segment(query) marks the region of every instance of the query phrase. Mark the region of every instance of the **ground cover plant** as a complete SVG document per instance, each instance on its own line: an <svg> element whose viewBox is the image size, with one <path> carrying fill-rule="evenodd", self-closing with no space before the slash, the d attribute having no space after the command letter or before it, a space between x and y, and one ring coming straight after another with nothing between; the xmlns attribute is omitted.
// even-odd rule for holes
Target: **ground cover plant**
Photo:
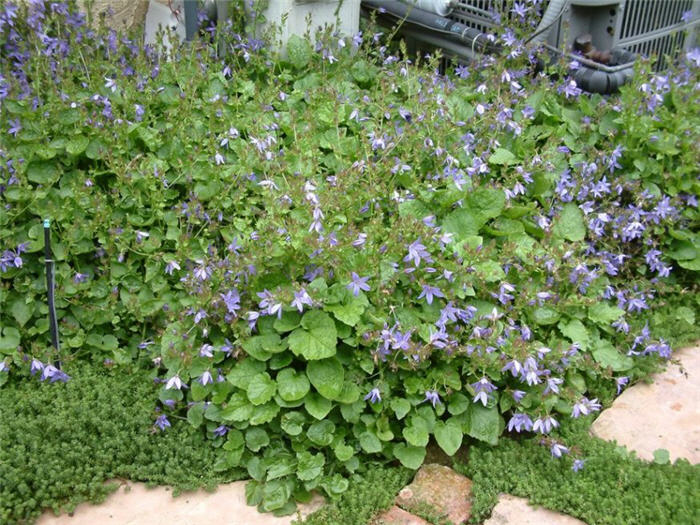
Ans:
<svg viewBox="0 0 700 525"><path fill-rule="evenodd" d="M276 57L261 40L205 29L203 39L170 51L137 45L129 36L89 26L71 3L41 2L19 6L3 1L0 13L0 107L2 111L0 193L0 381L68 381L79 361L146 368L161 390L153 423L165 433L178 416L207 436L216 454L215 471L224 475L242 470L249 476L248 501L264 511L288 513L314 489L336 499L371 462L396 462L412 470L421 465L430 438L451 456L464 443L497 444L503 432L534 434L557 457L577 451L557 431L569 421L599 410L613 395L672 357L669 332L696 338L698 248L697 177L698 53L687 53L681 67L663 76L643 72L617 97L584 96L562 71L555 81L534 73L535 54L511 31L500 36L504 56L440 74L436 57L415 64L371 26L352 38L320 36L315 46L300 38L290 40L288 58ZM44 298L42 218L52 218L63 370L54 368Z"/></svg>
<svg viewBox="0 0 700 525"><path fill-rule="evenodd" d="M115 369L88 363L74 363L71 369L72 379L65 384L58 382L48 388L37 381L27 381L13 378L2 389L0 415L0 462L3 474L0 478L0 520L3 524L32 522L45 509L68 512L83 500L100 501L118 487L117 479L172 485L179 491L203 486L213 488L219 483L245 478L243 470L220 474L213 470L216 457L213 449L207 445L205 437L183 421L174 421L168 433L160 432L152 421L158 414L153 405L157 392L146 371Z"/></svg>

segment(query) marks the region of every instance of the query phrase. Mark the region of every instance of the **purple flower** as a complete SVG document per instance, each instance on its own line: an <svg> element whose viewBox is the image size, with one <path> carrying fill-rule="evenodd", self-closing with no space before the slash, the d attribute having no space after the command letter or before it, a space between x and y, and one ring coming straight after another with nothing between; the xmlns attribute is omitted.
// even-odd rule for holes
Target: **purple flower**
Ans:
<svg viewBox="0 0 700 525"><path fill-rule="evenodd" d="M351 283L347 284L347 289L351 290L354 296L358 296L361 290L365 291L369 291L371 289L367 283L369 276L365 277L361 277L355 272L351 272Z"/></svg>
<svg viewBox="0 0 700 525"><path fill-rule="evenodd" d="M369 400L370 403L374 404L378 402L381 402L381 394L379 389L375 387L371 390L369 392L364 398L364 400Z"/></svg>
<svg viewBox="0 0 700 525"><path fill-rule="evenodd" d="M427 285L422 285L422 291L417 300L419 300L425 297L428 304L432 304L433 300L433 297L440 297L444 298L445 297L439 288Z"/></svg>
<svg viewBox="0 0 700 525"><path fill-rule="evenodd" d="M236 315L236 311L240 309L240 295L236 289L232 289L227 292L219 295L223 300L227 309L230 314Z"/></svg>
<svg viewBox="0 0 700 525"><path fill-rule="evenodd" d="M482 377L480 380L470 385L475 391L475 396L473 400L474 403L481 401L483 406L487 406L488 400L488 395L494 391L498 388L490 382L486 377Z"/></svg>
<svg viewBox="0 0 700 525"><path fill-rule="evenodd" d="M40 380L43 381L49 379L51 383L58 381L66 382L71 378L66 373L61 370L50 364L47 364L43 369Z"/></svg>
<svg viewBox="0 0 700 525"><path fill-rule="evenodd" d="M183 384L181 380L177 374L167 380L166 384L165 389L174 389L172 388L179 390L182 388Z"/></svg>
<svg viewBox="0 0 700 525"><path fill-rule="evenodd" d="M9 371L9 367L5 361L3 360L4 361L0 361L0 372L5 372Z"/></svg>
<svg viewBox="0 0 700 525"><path fill-rule="evenodd" d="M228 433L229 429L226 425L221 425L213 430L213 434L218 437L222 437L226 435Z"/></svg>
<svg viewBox="0 0 700 525"><path fill-rule="evenodd" d="M408 255L405 256L403 260L404 262L413 261L416 268L420 265L421 259L427 262L432 262L430 254L426 249L426 247L420 242L420 238L412 243L408 247Z"/></svg>
<svg viewBox="0 0 700 525"><path fill-rule="evenodd" d="M282 312L282 303L277 301L273 295L269 290L265 289L264 288L263 292L258 292L257 295L261 300L259 303L259 307L261 308L261 313L265 313L267 315L273 315L277 314L277 318L281 318Z"/></svg>
<svg viewBox="0 0 700 525"><path fill-rule="evenodd" d="M558 428L559 424L554 418L549 415L543 418L539 418L534 422L533 426L533 430L540 433L545 434L549 433L553 428Z"/></svg>
<svg viewBox="0 0 700 525"><path fill-rule="evenodd" d="M209 358L213 357L213 351L214 347L210 344L209 344L204 343L201 347L199 352L199 356L202 357L209 357Z"/></svg>
<svg viewBox="0 0 700 525"><path fill-rule="evenodd" d="M135 231L136 239L137 243L141 243L144 240L150 236L150 234L146 232L140 231L136 230L138 231Z"/></svg>
<svg viewBox="0 0 700 525"><path fill-rule="evenodd" d="M179 270L181 269L179 264L175 261L169 261L166 265L165 269L165 273L171 276L174 270Z"/></svg>
<svg viewBox="0 0 700 525"><path fill-rule="evenodd" d="M551 446L550 450L553 457L560 458L565 454L569 454L569 449L566 447L562 445L555 442L551 444Z"/></svg>
<svg viewBox="0 0 700 525"><path fill-rule="evenodd" d="M106 81L104 87L105 85L105 88L109 89L113 92L116 92L117 88L117 85L115 80L108 77L104 77Z"/></svg>
<svg viewBox="0 0 700 525"><path fill-rule="evenodd" d="M581 89L577 87L576 81L572 79L564 86L563 91L564 94L567 99L571 97L576 98L582 93Z"/></svg>
<svg viewBox="0 0 700 525"><path fill-rule="evenodd" d="M155 425L157 427L162 431L165 431L166 428L171 427L171 425L165 414L161 414L156 418Z"/></svg>
<svg viewBox="0 0 700 525"><path fill-rule="evenodd" d="M519 403L523 398L526 394L527 393L521 390L515 390L512 392L512 396L515 401L515 402Z"/></svg>
<svg viewBox="0 0 700 525"><path fill-rule="evenodd" d="M16 137L18 133L22 130L22 127L20 122L19 119L17 119L9 121L10 127L7 132L15 137Z"/></svg>
<svg viewBox="0 0 700 525"><path fill-rule="evenodd" d="M507 426L509 432L515 429L515 431L519 433L523 429L527 431L532 430L533 425L532 421L528 415L523 413L514 413L508 423L508 428Z"/></svg>
<svg viewBox="0 0 700 525"><path fill-rule="evenodd" d="M573 461L572 470L575 472L577 472L584 468L584 466L585 460L577 459Z"/></svg>
<svg viewBox="0 0 700 525"><path fill-rule="evenodd" d="M430 401L433 407L435 408L436 404L441 404L441 402L438 394L437 391L433 391L429 390L425 392L425 397L424 401Z"/></svg>
<svg viewBox="0 0 700 525"><path fill-rule="evenodd" d="M78 272L74 275L73 279L73 283L77 284L81 283L86 282L89 276L87 274L83 274Z"/></svg>
<svg viewBox="0 0 700 525"><path fill-rule="evenodd" d="M200 280L200 281L204 281L208 279L211 275L211 269L207 266L201 261L197 262L201 265L194 269L193 273L194 277Z"/></svg>
<svg viewBox="0 0 700 525"><path fill-rule="evenodd" d="M601 409L601 405L596 398L590 400L583 396L581 400L574 404L572 411L572 417L577 418L583 415L587 415L594 411L598 411Z"/></svg>
<svg viewBox="0 0 700 525"><path fill-rule="evenodd" d="M31 362L30 369L30 371L31 375L35 375L38 371L39 372L43 371L45 365L40 361L35 358L33 358Z"/></svg>
<svg viewBox="0 0 700 525"><path fill-rule="evenodd" d="M303 305L312 306L313 304L312 300L303 286L300 290L294 293L294 299L291 304L291 306L297 308L300 313L303 311Z"/></svg>
<svg viewBox="0 0 700 525"><path fill-rule="evenodd" d="M563 380L559 378L547 378L546 382L548 384L542 394L546 394L550 392L559 393L559 385L563 383Z"/></svg>
<svg viewBox="0 0 700 525"><path fill-rule="evenodd" d="M204 386L208 384L213 383L213 378L211 372L208 370L206 370L199 379L200 384Z"/></svg>

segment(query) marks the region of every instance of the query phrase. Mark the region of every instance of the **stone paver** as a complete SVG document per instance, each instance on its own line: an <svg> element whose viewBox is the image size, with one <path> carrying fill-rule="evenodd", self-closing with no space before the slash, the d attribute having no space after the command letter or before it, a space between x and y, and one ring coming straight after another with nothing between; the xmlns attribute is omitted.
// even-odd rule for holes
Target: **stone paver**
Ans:
<svg viewBox="0 0 700 525"><path fill-rule="evenodd" d="M685 374L675 365L669 365L665 372L655 375L652 384L639 383L624 391L614 402L611 408L604 410L592 425L591 431L595 436L608 440L616 440L619 444L636 451L639 457L648 460L653 460L653 451L659 449L666 449L670 452L671 462L680 457L688 459L693 465L700 462L700 347L696 346L683 349L674 353L674 358L680 359Z"/></svg>
<svg viewBox="0 0 700 525"><path fill-rule="evenodd" d="M382 514L374 520L372 525L431 525L427 521L408 512L396 506L395 506Z"/></svg>
<svg viewBox="0 0 700 525"><path fill-rule="evenodd" d="M412 483L401 490L398 495L396 502L398 506L409 512L422 504L430 506L455 524L460 524L469 519L471 511L471 489L472 483L469 479L446 466L435 464L425 464L418 471Z"/></svg>
<svg viewBox="0 0 700 525"><path fill-rule="evenodd" d="M245 480L219 486L215 492L209 493L203 490L183 493L174 499L170 489L165 487L147 488L144 484L128 482L108 497L106 501L98 505L84 503L79 505L72 516L64 515L56 516L50 512L45 513L37 522L38 525L232 525L289 525L298 515L276 517L271 514L260 514L256 507L246 506L244 489ZM316 497L308 504L300 507L301 516L306 516L321 506L323 501L322 497Z"/></svg>
<svg viewBox="0 0 700 525"><path fill-rule="evenodd" d="M502 494L493 510L490 518L485 521L483 525L586 525L585 523L570 516L539 507L533 507L529 505L527 499L521 498L506 494Z"/></svg>

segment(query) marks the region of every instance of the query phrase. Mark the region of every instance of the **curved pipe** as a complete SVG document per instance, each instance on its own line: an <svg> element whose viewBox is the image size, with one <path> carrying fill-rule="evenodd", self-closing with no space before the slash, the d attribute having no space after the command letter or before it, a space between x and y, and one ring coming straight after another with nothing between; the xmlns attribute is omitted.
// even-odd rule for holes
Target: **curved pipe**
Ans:
<svg viewBox="0 0 700 525"><path fill-rule="evenodd" d="M444 35L456 40L472 48L472 51L485 52L494 52L500 48L490 41L485 34L475 29L455 21L398 1L389 1L363 0L363 5L376 11L380 14L385 14L412 25L416 25Z"/></svg>

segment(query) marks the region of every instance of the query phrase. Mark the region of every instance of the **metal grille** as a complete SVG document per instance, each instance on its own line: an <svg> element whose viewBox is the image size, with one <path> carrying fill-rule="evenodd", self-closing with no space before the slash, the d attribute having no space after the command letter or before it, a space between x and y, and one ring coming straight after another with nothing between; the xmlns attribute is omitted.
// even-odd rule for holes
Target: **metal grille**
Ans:
<svg viewBox="0 0 700 525"><path fill-rule="evenodd" d="M648 57L655 54L658 58L654 66L655 71L660 71L666 68L666 54L675 58L684 48L686 34L683 32L677 32L664 35L650 40L646 40L630 46L624 46L627 50L640 55Z"/></svg>
<svg viewBox="0 0 700 525"><path fill-rule="evenodd" d="M504 0L459 0L448 18L483 32L489 32L495 25L494 14L501 14L504 10Z"/></svg>
<svg viewBox="0 0 700 525"><path fill-rule="evenodd" d="M628 0L624 11L620 33L620 40L635 39L647 34L665 30L682 22L683 13L690 11L693 7L694 0L646 0L632 1Z"/></svg>

